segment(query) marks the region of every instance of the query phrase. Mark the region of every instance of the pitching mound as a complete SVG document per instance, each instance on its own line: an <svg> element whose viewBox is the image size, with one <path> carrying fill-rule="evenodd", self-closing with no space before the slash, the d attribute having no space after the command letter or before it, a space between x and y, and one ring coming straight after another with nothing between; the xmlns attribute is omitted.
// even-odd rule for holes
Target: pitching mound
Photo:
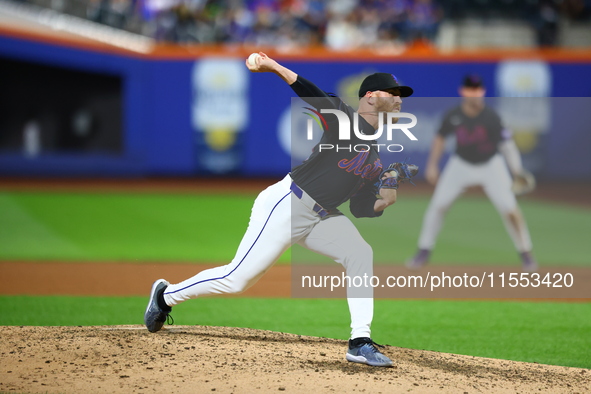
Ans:
<svg viewBox="0 0 591 394"><path fill-rule="evenodd" d="M208 392L237 393L275 392L279 391L308 393L331 392L458 392L557 392L576 393L588 392L591 385L591 370L550 366L405 349L389 346L383 351L395 361L394 368L376 368L347 362L344 357L346 341L239 328L192 326L173 326L155 334L148 333L142 326L100 326L96 327L3 327L0 339L0 392L51 393L141 393L145 392L198 393Z"/></svg>

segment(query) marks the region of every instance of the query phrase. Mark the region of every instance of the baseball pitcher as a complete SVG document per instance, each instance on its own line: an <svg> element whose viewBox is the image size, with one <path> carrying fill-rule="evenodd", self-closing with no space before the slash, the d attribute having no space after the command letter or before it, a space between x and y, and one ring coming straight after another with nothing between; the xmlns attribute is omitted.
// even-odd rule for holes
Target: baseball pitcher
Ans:
<svg viewBox="0 0 591 394"><path fill-rule="evenodd" d="M149 331L155 332L161 329L172 307L186 300L217 294L240 293L254 284L292 244L297 243L315 252L328 256L343 266L348 276L372 275L373 260L372 251L350 220L336 208L348 200L354 217L379 217L387 207L395 203L399 184L409 180L417 173L418 168L412 164L394 163L384 170L376 147L361 152L342 150L320 150L319 144L336 144L338 140L338 127L334 127L338 119L335 115L325 114L327 123L320 143L315 147L311 156L283 179L260 193L254 203L248 227L234 258L229 264L204 271L178 284L171 284L162 278L153 284L144 320ZM359 91L358 128L365 135L375 134L381 116L388 112L400 112L402 97L410 96L414 91L409 87L399 85L393 74L377 73L369 76L364 80ZM392 361L380 352L371 338L370 326L373 318L373 289L369 289L361 296L347 288L347 296L351 319L351 335L346 357L348 361L383 367L392 365ZM309 81L260 52L246 61L246 65L251 72L264 72L276 74L291 87L296 94L318 109L338 109L352 119L355 111L338 98L328 94ZM353 144L363 142L351 132Z"/></svg>

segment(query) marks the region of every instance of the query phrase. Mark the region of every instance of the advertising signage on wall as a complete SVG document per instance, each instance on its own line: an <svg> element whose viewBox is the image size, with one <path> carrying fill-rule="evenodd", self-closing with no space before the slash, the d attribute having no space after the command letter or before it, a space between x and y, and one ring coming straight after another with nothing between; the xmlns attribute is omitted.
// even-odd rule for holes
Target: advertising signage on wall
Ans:
<svg viewBox="0 0 591 394"><path fill-rule="evenodd" d="M190 176L218 174L253 176L280 176L309 155L310 146L292 146L291 99L295 94L281 80L270 75L249 73L244 64L248 53L216 51L185 51L185 55L138 55L54 42L0 32L0 57L5 65L19 61L27 66L2 81L5 101L16 108L3 115L2 123L11 125L0 139L0 173L5 175ZM591 158L579 147L590 146L591 140L583 125L588 124L585 97L591 97L591 59L550 57L544 60L493 58L486 56L482 61L446 55L383 58L347 56L316 53L311 57L283 55L282 63L299 74L314 81L324 90L355 101L355 92L364 76L376 72L388 72L405 77L401 83L413 86L415 94L405 102L405 111L416 116L417 124L411 129L418 141L399 142L393 139L390 143L404 145L404 152L392 153L410 157L420 166L426 159L431 141L444 110L438 97L451 101L458 98L458 86L465 73L479 73L487 86L487 98L504 97L494 103L514 134L527 166L540 176L557 177L549 160L575 162L577 170L568 172L569 177L591 178ZM29 85L36 67L57 70L50 83L65 87L80 74L90 76L88 80L72 85L69 97L77 98L72 102L43 93L43 84L25 90L38 92L24 104L17 103L20 96L7 93ZM56 119L69 118L59 122L59 143L54 143L51 158L41 154L48 138L45 123L32 119L16 121L21 109L36 101ZM57 110L59 102L68 105L67 111Z"/></svg>

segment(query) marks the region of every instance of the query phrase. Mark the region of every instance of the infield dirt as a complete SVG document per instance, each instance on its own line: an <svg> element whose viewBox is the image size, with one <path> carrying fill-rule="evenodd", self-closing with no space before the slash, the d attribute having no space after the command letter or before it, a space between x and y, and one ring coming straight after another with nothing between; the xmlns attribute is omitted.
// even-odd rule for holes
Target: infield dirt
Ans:
<svg viewBox="0 0 591 394"><path fill-rule="evenodd" d="M376 368L347 362L344 357L346 341L240 328L193 326L172 326L152 335L142 326L57 327L14 327L3 327L0 339L0 392L37 393L200 393L211 392L234 393L261 393L282 391L295 393L356 392L387 393L411 392L468 393L524 393L528 392L573 393L589 392L591 385L591 370L542 365L406 349L388 346L383 351L395 361L394 368Z"/></svg>

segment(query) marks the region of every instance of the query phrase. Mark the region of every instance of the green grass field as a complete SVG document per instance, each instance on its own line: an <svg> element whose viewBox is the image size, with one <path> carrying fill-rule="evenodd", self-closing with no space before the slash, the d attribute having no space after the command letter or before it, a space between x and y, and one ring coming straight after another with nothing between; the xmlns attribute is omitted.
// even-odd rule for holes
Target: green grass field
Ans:
<svg viewBox="0 0 591 394"><path fill-rule="evenodd" d="M124 261L227 262L231 259L247 225L254 195L225 195L131 194L0 193L0 259L23 259L97 261ZM483 198L465 198L458 201L449 213L433 256L433 263L476 264L516 264L518 257L499 217L490 203ZM524 200L521 205L530 228L537 258L542 265L567 266L591 266L591 245L587 238L591 231L591 210ZM402 263L414 253L424 211L429 197L406 198L402 195L396 205L389 209L380 219L358 219L355 223L364 237L373 246L377 263ZM297 259L318 260L313 253L298 252ZM286 255L282 261L290 261Z"/></svg>
<svg viewBox="0 0 591 394"><path fill-rule="evenodd" d="M0 193L0 260L37 260L167 262L226 262L231 259L247 224L254 195L211 195L95 193L5 193ZM373 329L376 341L398 346L497 358L591 368L591 303L573 303L423 300L377 300ZM183 304L175 308L174 316L178 324L237 326L346 339L348 334L348 312L345 300L209 298ZM478 198L466 198L458 201L449 214L434 254L433 264L518 264L518 258L498 216L489 202ZM141 324L146 299L142 297L57 297L1 296L0 301L0 325L74 325ZM591 244L587 239L591 231L591 210L523 200L521 206L528 221L535 247L535 253L542 266L591 266ZM398 202L380 219L363 219L354 221L362 234L374 247L377 263L400 264L414 253L423 213L429 197L406 198L402 194ZM297 259L315 258L297 251ZM290 256L286 255L282 260L286 264Z"/></svg>
<svg viewBox="0 0 591 394"><path fill-rule="evenodd" d="M151 194L132 194L0 193L0 233L0 259L28 259L110 261L227 261L237 246L246 227L254 196L210 196Z"/></svg>

